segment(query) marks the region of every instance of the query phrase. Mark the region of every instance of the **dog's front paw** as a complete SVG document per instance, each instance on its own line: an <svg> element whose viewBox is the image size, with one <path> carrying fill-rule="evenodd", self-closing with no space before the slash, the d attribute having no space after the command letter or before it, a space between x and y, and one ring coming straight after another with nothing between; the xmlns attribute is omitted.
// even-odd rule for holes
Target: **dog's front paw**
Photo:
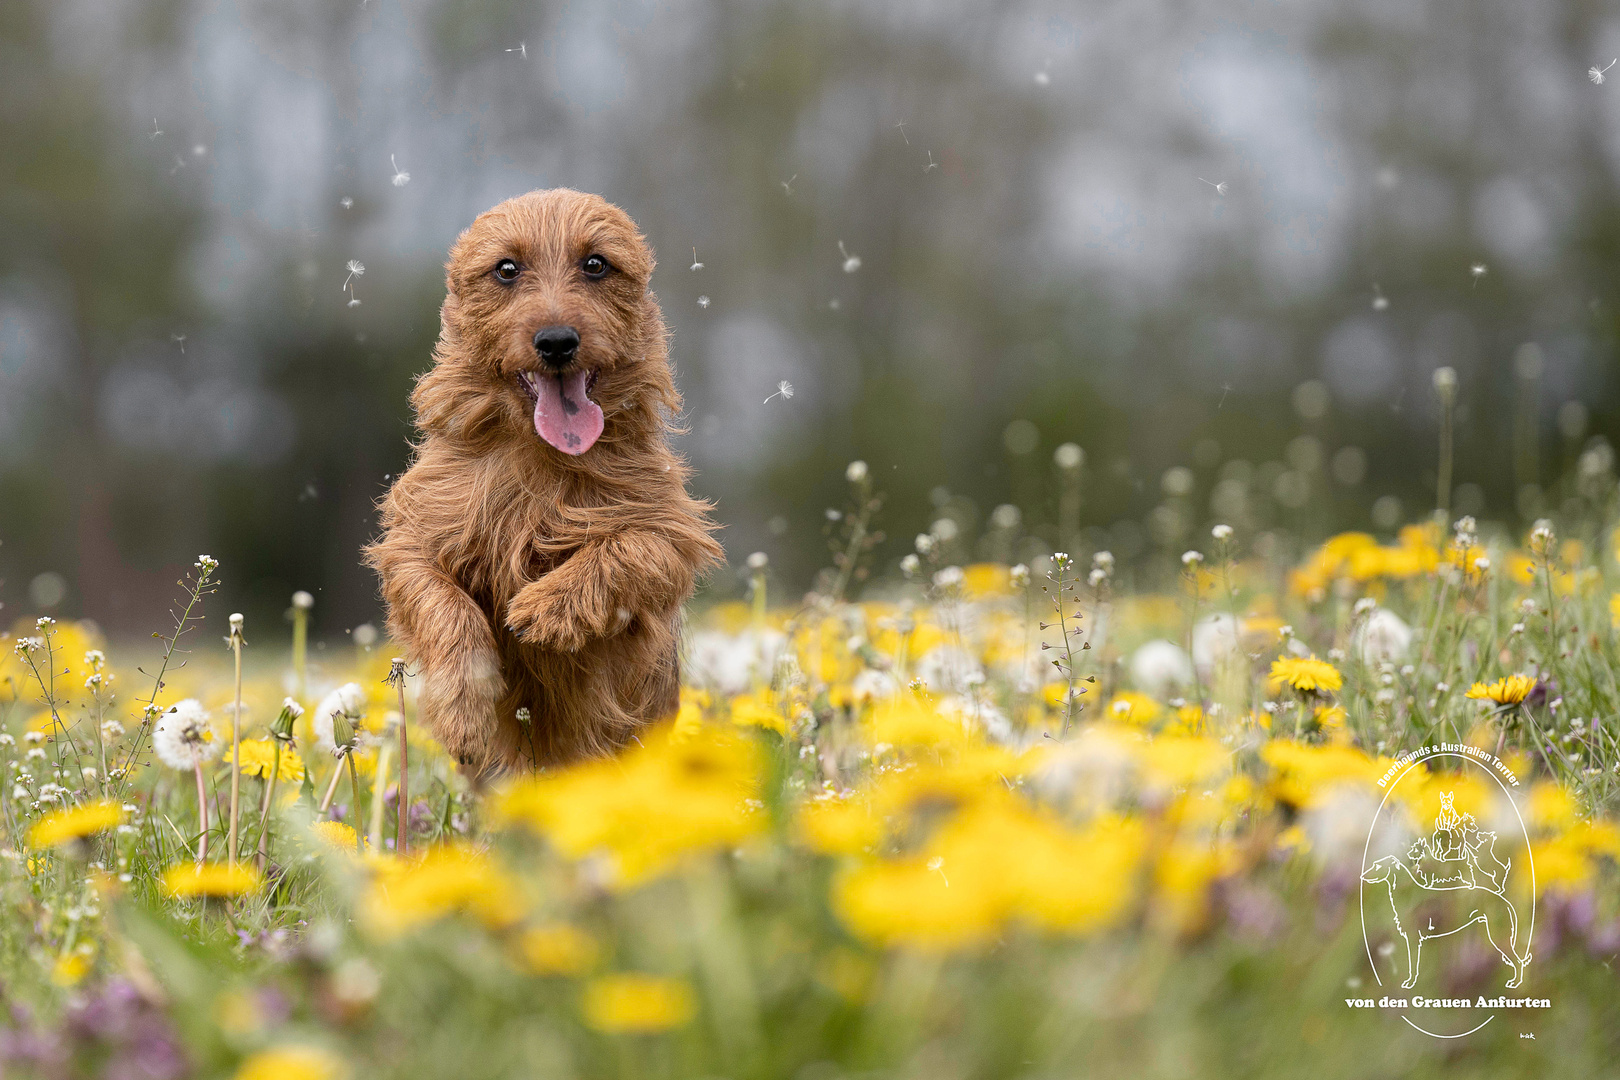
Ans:
<svg viewBox="0 0 1620 1080"><path fill-rule="evenodd" d="M580 590L563 587L549 577L525 586L513 599L506 614L506 626L525 643L560 652L577 652L590 638L605 635L607 619L581 596Z"/></svg>

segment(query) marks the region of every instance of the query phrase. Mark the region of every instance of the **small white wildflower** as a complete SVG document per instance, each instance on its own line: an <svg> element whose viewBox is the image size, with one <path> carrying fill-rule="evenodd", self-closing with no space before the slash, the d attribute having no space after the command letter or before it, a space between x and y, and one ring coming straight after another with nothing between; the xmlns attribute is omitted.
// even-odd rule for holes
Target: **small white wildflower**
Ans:
<svg viewBox="0 0 1620 1080"><path fill-rule="evenodd" d="M765 552L757 551L748 556L746 560L747 568L753 571L759 571L764 570L767 566L769 561L768 556Z"/></svg>
<svg viewBox="0 0 1620 1080"><path fill-rule="evenodd" d="M1346 654L1344 650L1337 648L1329 648L1328 655L1329 660L1336 662L1341 662L1346 659Z"/></svg>
<svg viewBox="0 0 1620 1080"><path fill-rule="evenodd" d="M19 801L26 801L30 799L30 792L21 784L19 783L14 785L12 792L12 799Z"/></svg>
<svg viewBox="0 0 1620 1080"><path fill-rule="evenodd" d="M1521 634L1525 632L1526 624L1522 622L1513 624L1510 628L1510 636Z"/></svg>
<svg viewBox="0 0 1620 1080"><path fill-rule="evenodd" d="M1233 529L1230 525L1224 524L1216 524L1211 531L1212 537L1219 542L1225 542L1231 539L1233 533Z"/></svg>
<svg viewBox="0 0 1620 1080"><path fill-rule="evenodd" d="M920 560L916 554L908 554L900 560L900 567L903 573L909 577L915 575L918 571L920 567Z"/></svg>
<svg viewBox="0 0 1620 1080"><path fill-rule="evenodd" d="M853 484L860 484L867 479L869 472L867 463L862 460L851 461L846 470L846 479Z"/></svg>
<svg viewBox="0 0 1620 1080"><path fill-rule="evenodd" d="M1286 624L1278 628L1279 638L1285 641L1293 637L1294 631L1292 625Z"/></svg>
<svg viewBox="0 0 1620 1080"><path fill-rule="evenodd" d="M1093 567L1088 574L1088 584L1094 588L1105 582L1108 578L1107 573L1099 567Z"/></svg>
<svg viewBox="0 0 1620 1080"><path fill-rule="evenodd" d="M1432 378L1435 389L1443 395L1448 396L1457 386L1458 378L1455 369L1449 366L1442 366L1434 371Z"/></svg>
<svg viewBox="0 0 1620 1080"><path fill-rule="evenodd" d="M933 575L933 582L936 587L944 591L951 591L961 587L966 576L961 568L955 565L944 567Z"/></svg>
<svg viewBox="0 0 1620 1080"><path fill-rule="evenodd" d="M0 733L0 746L15 746L15 740L13 736L8 733Z"/></svg>
<svg viewBox="0 0 1620 1080"><path fill-rule="evenodd" d="M914 544L916 549L919 554L926 555L932 551L936 542L934 537L927 533L922 533L917 535Z"/></svg>
<svg viewBox="0 0 1620 1080"><path fill-rule="evenodd" d="M30 744L37 744L43 742L45 737L43 732L35 730L29 730L23 734L24 741ZM43 755L43 750L39 752Z"/></svg>
<svg viewBox="0 0 1620 1080"><path fill-rule="evenodd" d="M1195 550L1187 550L1181 557L1181 561L1185 567L1191 568L1195 567L1204 560L1204 556L1199 552Z"/></svg>
<svg viewBox="0 0 1620 1080"><path fill-rule="evenodd" d="M36 621L36 629L48 634L52 628L56 625L56 621L52 617L46 616L41 616Z"/></svg>
<svg viewBox="0 0 1620 1080"><path fill-rule="evenodd" d="M194 564L195 568L202 571L205 577L218 568L219 564L218 560L211 556L206 554L198 556Z"/></svg>
<svg viewBox="0 0 1620 1080"><path fill-rule="evenodd" d="M515 716L518 722L525 725L530 724L532 717L531 710L527 707L519 707L516 711Z"/></svg>
<svg viewBox="0 0 1620 1080"><path fill-rule="evenodd" d="M1365 614L1373 610L1377 607L1377 599L1370 597L1364 597L1357 600L1353 608L1353 615L1360 616Z"/></svg>
<svg viewBox="0 0 1620 1080"><path fill-rule="evenodd" d="M1021 563L1013 566L1009 572L1009 582L1015 588L1023 588L1027 587L1031 579L1030 569L1027 565Z"/></svg>
<svg viewBox="0 0 1620 1080"><path fill-rule="evenodd" d="M1475 559L1473 563L1473 568L1478 572L1482 574L1489 570L1491 565L1490 561L1488 557L1481 556Z"/></svg>

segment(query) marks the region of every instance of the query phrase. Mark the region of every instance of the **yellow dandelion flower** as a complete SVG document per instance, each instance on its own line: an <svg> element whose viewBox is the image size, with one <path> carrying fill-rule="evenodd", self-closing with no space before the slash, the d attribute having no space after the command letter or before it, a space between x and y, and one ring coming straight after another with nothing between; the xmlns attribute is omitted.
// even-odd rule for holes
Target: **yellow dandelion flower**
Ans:
<svg viewBox="0 0 1620 1080"><path fill-rule="evenodd" d="M69 987L78 983L89 970L92 957L77 951L58 957L52 966L51 981L60 987Z"/></svg>
<svg viewBox="0 0 1620 1080"><path fill-rule="evenodd" d="M616 973L591 980L585 987L582 1000L582 1009L587 1026L605 1033L645 1033L669 1030L687 1024L695 1013L695 997L689 984L683 980L633 973Z"/></svg>
<svg viewBox="0 0 1620 1080"><path fill-rule="evenodd" d="M1301 693L1322 693L1336 691L1342 687L1342 676L1336 668L1312 655L1307 658L1288 656L1273 661L1268 678L1269 687L1274 693L1286 685Z"/></svg>
<svg viewBox="0 0 1620 1080"><path fill-rule="evenodd" d="M108 800L98 800L48 814L35 824L29 831L29 846L35 849L54 847L99 831L115 827L123 821L124 816L121 804Z"/></svg>
<svg viewBox="0 0 1620 1080"><path fill-rule="evenodd" d="M1141 693L1130 691L1121 691L1113 697L1104 711L1104 718L1118 722L1141 726L1152 725L1163 713L1164 709L1157 701Z"/></svg>
<svg viewBox="0 0 1620 1080"><path fill-rule="evenodd" d="M595 963L599 953L598 944L593 937L577 927L566 923L553 923L527 929L519 939L520 952L529 969L538 974L551 975L576 975L584 973Z"/></svg>
<svg viewBox="0 0 1620 1080"><path fill-rule="evenodd" d="M346 823L330 820L322 820L310 825L311 833L324 845L338 852L353 853L357 850L358 836L356 830Z"/></svg>
<svg viewBox="0 0 1620 1080"><path fill-rule="evenodd" d="M730 715L732 723L744 727L752 726L769 729L785 736L787 732L787 724L778 705L768 690L758 695L742 694L732 700Z"/></svg>
<svg viewBox="0 0 1620 1080"><path fill-rule="evenodd" d="M404 864L390 864L377 875L367 893L362 908L373 925L387 933L402 932L455 912L468 912L490 927L506 927L519 920L523 909L516 881L484 852L460 846L447 845L429 849L421 858Z"/></svg>
<svg viewBox="0 0 1620 1080"><path fill-rule="evenodd" d="M165 895L174 898L201 896L237 896L253 892L259 888L261 881L258 871L249 864L206 863L201 865L186 863L172 866L163 875L162 890Z"/></svg>
<svg viewBox="0 0 1620 1080"><path fill-rule="evenodd" d="M338 1080L348 1074L343 1061L329 1052L312 1046L283 1046L257 1052L245 1060L235 1074L235 1080Z"/></svg>
<svg viewBox="0 0 1620 1080"><path fill-rule="evenodd" d="M275 748L270 738L242 740L239 747L242 774L267 780L273 767L279 782L299 783L304 777L304 765L301 757L284 746L276 765ZM228 762L230 754L228 750L224 756Z"/></svg>
<svg viewBox="0 0 1620 1080"><path fill-rule="evenodd" d="M1536 686L1536 680L1530 676L1516 674L1499 679L1493 683L1475 682L1466 693L1466 697L1470 699L1491 701L1500 706L1520 704Z"/></svg>
<svg viewBox="0 0 1620 1080"><path fill-rule="evenodd" d="M1004 565L993 563L979 563L969 565L963 568L963 594L971 599L976 599L1010 594L1011 590L1010 568Z"/></svg>

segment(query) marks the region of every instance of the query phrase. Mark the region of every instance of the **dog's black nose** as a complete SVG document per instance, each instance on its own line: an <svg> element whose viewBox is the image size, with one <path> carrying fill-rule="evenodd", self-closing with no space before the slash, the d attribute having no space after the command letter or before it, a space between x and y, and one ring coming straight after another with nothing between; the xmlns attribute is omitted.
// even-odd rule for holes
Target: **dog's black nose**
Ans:
<svg viewBox="0 0 1620 1080"><path fill-rule="evenodd" d="M577 331L571 326L555 325L542 328L535 333L533 340L534 346L543 362L553 367L562 367L572 361L580 341Z"/></svg>

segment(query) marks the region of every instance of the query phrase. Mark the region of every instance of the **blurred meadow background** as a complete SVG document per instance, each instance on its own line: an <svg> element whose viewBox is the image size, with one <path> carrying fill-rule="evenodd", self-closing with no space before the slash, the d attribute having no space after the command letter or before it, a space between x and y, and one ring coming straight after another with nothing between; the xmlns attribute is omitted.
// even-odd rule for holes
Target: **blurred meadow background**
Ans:
<svg viewBox="0 0 1620 1080"><path fill-rule="evenodd" d="M1126 573L1173 578L1176 555L1214 519L1237 525L1244 546L1357 526L1387 534L1435 505L1440 366L1458 373L1452 509L1516 529L1562 505L1561 479L1614 425L1620 85L1588 76L1620 51L1620 22L1602 5L1368 1L1312 4L820 3L182 2L12 0L0 16L0 603L140 633L198 550L230 567L224 604L265 626L298 587L316 594L315 634L331 638L380 615L374 583L354 555L374 528L373 501L406 460L410 379L428 364L447 246L478 212L515 193L562 184L602 193L638 219L663 261L653 281L671 326L699 491L717 500L733 566L710 585L721 598L742 592L742 558L763 549L788 590L799 593L825 559L823 510L840 502L844 462L866 459L885 498L885 566L942 515L989 544L1113 551ZM1083 451L1073 478L1053 458L1066 442ZM1033 551L982 551L1008 562Z"/></svg>

